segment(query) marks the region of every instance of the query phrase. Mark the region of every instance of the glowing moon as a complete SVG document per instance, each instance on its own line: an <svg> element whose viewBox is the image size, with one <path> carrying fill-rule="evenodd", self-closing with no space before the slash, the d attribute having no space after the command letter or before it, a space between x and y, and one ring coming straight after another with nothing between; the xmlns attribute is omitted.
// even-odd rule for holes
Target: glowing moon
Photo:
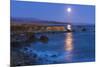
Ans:
<svg viewBox="0 0 100 67"><path fill-rule="evenodd" d="M70 8L71 7L67 8L67 12L69 12L69 13L73 10Z"/></svg>
<svg viewBox="0 0 100 67"><path fill-rule="evenodd" d="M71 25L69 23L67 26L67 29L71 31L72 29L71 30Z"/></svg>

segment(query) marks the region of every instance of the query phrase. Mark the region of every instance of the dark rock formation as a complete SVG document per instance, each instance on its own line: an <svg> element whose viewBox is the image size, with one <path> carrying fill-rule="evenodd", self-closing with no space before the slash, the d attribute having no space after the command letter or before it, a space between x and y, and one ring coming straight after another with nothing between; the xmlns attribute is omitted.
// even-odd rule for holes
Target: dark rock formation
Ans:
<svg viewBox="0 0 100 67"><path fill-rule="evenodd" d="M48 42L48 37L44 35L43 35L41 36L40 37L40 41L43 42Z"/></svg>

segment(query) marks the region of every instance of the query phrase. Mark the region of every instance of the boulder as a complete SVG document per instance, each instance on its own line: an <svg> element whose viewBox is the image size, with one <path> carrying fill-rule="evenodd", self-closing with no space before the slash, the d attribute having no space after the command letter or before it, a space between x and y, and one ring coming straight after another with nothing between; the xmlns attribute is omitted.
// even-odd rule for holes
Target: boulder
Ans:
<svg viewBox="0 0 100 67"><path fill-rule="evenodd" d="M40 37L40 41L43 42L48 42L48 37L44 35L43 35L41 36Z"/></svg>

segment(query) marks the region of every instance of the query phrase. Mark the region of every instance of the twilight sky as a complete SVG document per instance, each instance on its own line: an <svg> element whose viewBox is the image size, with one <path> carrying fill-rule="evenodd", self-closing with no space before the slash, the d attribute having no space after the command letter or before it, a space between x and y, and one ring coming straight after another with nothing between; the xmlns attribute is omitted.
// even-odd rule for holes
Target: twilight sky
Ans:
<svg viewBox="0 0 100 67"><path fill-rule="evenodd" d="M47 3L31 2L25 2L12 0L11 3L11 17L16 18L34 18L44 20L53 21L64 22L77 23L75 24L79 23L82 24L80 23L94 24L95 22L95 6L84 5L83 7L83 5L79 5L65 4L55 4ZM71 8L72 11L69 13L68 14L67 8Z"/></svg>

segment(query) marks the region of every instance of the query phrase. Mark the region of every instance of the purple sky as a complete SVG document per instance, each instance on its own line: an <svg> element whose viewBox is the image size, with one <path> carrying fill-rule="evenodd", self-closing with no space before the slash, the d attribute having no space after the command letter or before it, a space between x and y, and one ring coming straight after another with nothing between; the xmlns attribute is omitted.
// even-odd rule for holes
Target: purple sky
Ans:
<svg viewBox="0 0 100 67"><path fill-rule="evenodd" d="M82 24L80 23L94 24L95 22L95 6L84 5L80 5L64 4L58 4L46 3L32 2L28 2L16 1L12 0L11 3L11 17L16 18L34 18L44 20L53 21L64 22L68 22L75 23L75 24L79 23ZM67 8L69 8L69 6L72 10L69 15L68 11L67 13Z"/></svg>

